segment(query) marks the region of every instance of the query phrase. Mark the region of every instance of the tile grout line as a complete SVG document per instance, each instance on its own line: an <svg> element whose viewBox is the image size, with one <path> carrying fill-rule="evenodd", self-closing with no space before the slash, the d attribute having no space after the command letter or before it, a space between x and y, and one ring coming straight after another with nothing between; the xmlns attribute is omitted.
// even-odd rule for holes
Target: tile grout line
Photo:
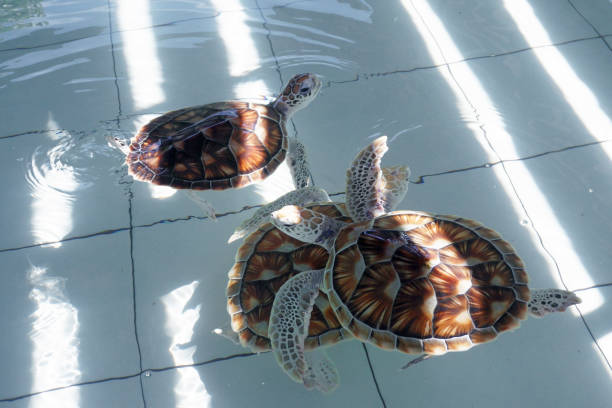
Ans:
<svg viewBox="0 0 612 408"><path fill-rule="evenodd" d="M262 20L262 25L266 32L266 38L272 55L274 59L275 65L275 70L277 71L280 81L280 87L284 86L284 81L278 60L272 41L271 36L271 31L268 25L268 23L262 9L259 4L258 0L255 0L256 7L259 12L260 16Z"/></svg>
<svg viewBox="0 0 612 408"><path fill-rule="evenodd" d="M277 55L271 37L272 33L262 9L259 4L259 0L255 0L256 7L259 11L260 16L262 20L262 25L266 32L266 38L269 45L270 51L274 59L275 65L275 69L278 74L280 82L281 92L283 91L283 86L285 86L285 82L282 73ZM299 133L297 127L293 118L291 118L292 126L297 140ZM300 1L294 1L296 2L289 3L283 6L272 6L268 8L273 10L276 8L283 8L290 4L302 2ZM315 184L314 178L309 168L308 169L309 176L313 186Z"/></svg>
<svg viewBox="0 0 612 408"><path fill-rule="evenodd" d="M132 290L132 308L134 332L136 346L138 354L139 368L142 373L142 353L138 333L137 320L136 288L134 254L134 237L133 233L134 229L133 222L133 193L131 188L133 181L127 183L127 190L129 222L129 248ZM115 47L113 35L112 12L111 0L107 0L109 35L115 88L117 100L117 113L115 122L117 129L121 130L121 123L119 118L122 116L121 94L118 82L117 67L117 62L115 52ZM142 375L139 375L139 382L142 400L144 408L147 408Z"/></svg>
<svg viewBox="0 0 612 408"><path fill-rule="evenodd" d="M459 83L452 71L450 64L446 63L446 58L441 48L429 26L421 15L416 7L412 4L413 7L432 38L445 62L445 65L452 79L461 92L465 100L471 108L475 116L483 135L489 146L497 157L500 157L490 141L487 130L485 128L485 124L481 122L479 113L475 106L468 97L463 88ZM524 204L508 172L504 163L502 161L501 166L511 186L518 201L530 223L538 239L543 250L548 254L554 265L560 280L564 288L568 290L566 283L561 272L557 261L553 255L544 244L542 236L536 228L531 217ZM586 329L609 368L612 370L612 364L603 351L581 311L578 306L575 306Z"/></svg>
<svg viewBox="0 0 612 408"><path fill-rule="evenodd" d="M560 153L568 151L612 142L612 138L607 140L601 140L575 145L565 147L535 154L514 159L500 159L499 161L489 162L479 165L472 166L435 173L418 176L415 181L410 182L414 184L424 184L424 179L430 177L464 172L484 168L491 168L491 167L509 162L514 162L525 161L546 156L548 155Z"/></svg>
<svg viewBox="0 0 612 408"><path fill-rule="evenodd" d="M357 73L354 79L338 81L328 81L326 87L331 87L332 84L343 84L357 82L362 79L367 79L402 74L408 74L417 71L443 68L447 66L459 64L476 60L497 58L521 53L531 51L542 48L557 47L570 44L598 39L600 38L600 36L595 35L593 36L553 43L524 48L488 55L484 55L464 58L460 60L447 62L443 64L439 64L416 67L405 69L400 69L391 71L368 73ZM605 34L607 35L602 35L601 38L612 37L612 34Z"/></svg>
<svg viewBox="0 0 612 408"><path fill-rule="evenodd" d="M142 355L141 347L138 334L137 313L136 283L134 253L134 237L133 233L134 229L133 224L133 209L132 205L133 201L133 193L130 185L129 190L129 216L130 228L129 226L130 258L131 275L132 285L132 309L133 317L134 335L138 354L139 368L141 373L143 372ZM143 379L142 374L139 377L139 382L143 404L145 408L147 407L144 388Z"/></svg>
<svg viewBox="0 0 612 408"><path fill-rule="evenodd" d="M612 142L612 139L610 139L569 146L514 159L504 159L494 162L489 162L482 164L457 169L453 169L435 173L421 175L410 181L413 184L424 184L426 178L455 174L480 169L490 168L494 166L509 162L515 162L524 161L573 150L581 149L592 146ZM17 247L6 248L0 249L0 253L11 252L40 247L99 236L113 234L119 232L128 231L130 227L119 227L76 236L69 237L58 241L43 242L24 245ZM203 221L209 217L204 216L189 215L182 217L163 219L146 224L134 225L135 229L152 227L160 224L171 223L182 221L198 220ZM263 203L258 205L246 206L238 210L233 210L217 214L217 218L238 214L253 209L262 207ZM329 193L330 197L344 194L344 192Z"/></svg>
<svg viewBox="0 0 612 408"><path fill-rule="evenodd" d="M100 236L113 234L120 232L129 231L131 227L118 227L120 228L109 229L87 234L65 238L61 240L26 245L19 247L0 249L0 254L6 252L11 252L51 245ZM198 220L202 221L209 218L206 216L199 216L187 215L189 216L175 218L163 219L146 224L134 225L132 228L136 229L147 228L162 224L184 221ZM239 210L230 211L223 213L217 213L216 218L226 217L224 216L239 214L248 210L262 207L265 204L258 204L260 205L246 206ZM337 192L328 194L330 197L344 194L344 192Z"/></svg>
<svg viewBox="0 0 612 408"><path fill-rule="evenodd" d="M354 79L346 80L333 80L327 81L326 88L331 87L334 83L338 85L357 82L363 79L367 79L402 74L408 74L417 71L443 68L448 65L452 65L482 59L496 58L534 50L534 49L560 46L578 42L588 41L601 38L612 37L612 33L604 35L594 36L560 42L556 43L541 45L534 47L524 48L501 53L482 56L469 57L461 60L448 62L445 64L431 65L390 71L370 73L356 73ZM0 140L19 137L34 134L41 134L54 131L61 131L66 129L49 129L45 130L37 130L25 131L8 135L0 136ZM158 115L166 112L150 112L148 113L139 113L122 115L112 120L122 119L139 116L148 115ZM277 57L272 46L270 44L273 55L278 66ZM276 68L282 81L283 80L278 67ZM268 23L263 23L266 28ZM120 31L110 33L111 35Z"/></svg>
<svg viewBox="0 0 612 408"><path fill-rule="evenodd" d="M189 364L170 366L160 368L144 369L137 373L120 376L108 377L100 379L80 382L63 386L60 386L44 390L7 398L0 398L0 403L8 402L12 402L29 398L39 395L53 392L75 387L99 384L114 381L121 381L131 379L149 372L164 372L183 368L198 367L238 358L249 357L259 355L256 353L240 353L223 357L219 357L208 360L202 362Z"/></svg>
<svg viewBox="0 0 612 408"><path fill-rule="evenodd" d="M577 292L586 291L594 289L602 288L606 287L610 287L612 286L612 282L608 282L608 283L599 284L591 285L592 286L576 289L574 289L573 292Z"/></svg>
<svg viewBox="0 0 612 408"><path fill-rule="evenodd" d="M362 342L362 347L366 357L370 370L371 375L377 391L379 397L382 404L383 408L387 407L385 400L383 396L376 377L370 358L367 348L366 342Z"/></svg>
<svg viewBox="0 0 612 408"><path fill-rule="evenodd" d="M567 0L570 5L579 16L587 23L598 36L607 48L611 51L612 51L612 47L607 42L604 37L595 26L595 25L590 22L578 9L571 0Z"/></svg>
<svg viewBox="0 0 612 408"><path fill-rule="evenodd" d="M367 80L372 78L411 73L416 71L443 68L445 64L433 65L410 68L410 69L371 73L356 73L354 79L346 80L335 80L327 81L326 88L330 87L334 84L340 85L350 83L357 82L363 79ZM500 57L524 52L533 50L538 48L551 47L572 43L591 40L600 38L599 35L575 40L570 40L563 42L511 51L493 55L470 57L458 61L448 62L448 66L474 60ZM46 129L42 130L33 130L0 136L0 140L2 140L37 134L42 134L55 131L63 131L66 129ZM111 120L116 121L127 118L148 115L159 115L165 112L150 112L148 113L137 113L124 115L122 114ZM608 35L602 35L601 38L612 37L612 33Z"/></svg>

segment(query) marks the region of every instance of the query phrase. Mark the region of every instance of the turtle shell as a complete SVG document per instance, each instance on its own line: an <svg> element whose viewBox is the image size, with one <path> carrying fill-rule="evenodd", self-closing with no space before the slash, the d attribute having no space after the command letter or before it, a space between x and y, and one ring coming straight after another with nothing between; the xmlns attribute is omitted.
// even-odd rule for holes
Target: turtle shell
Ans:
<svg viewBox="0 0 612 408"><path fill-rule="evenodd" d="M492 340L500 333L517 328L521 320L526 318L529 298L528 278L521 261L510 244L502 239L498 233L475 221L463 218L408 211L398 211L381 216L376 219L344 228L337 237L334 248L335 256L329 262L324 284L330 302L340 321L355 337L383 348L413 354L443 354L449 351L467 350L474 345Z"/></svg>
<svg viewBox="0 0 612 408"><path fill-rule="evenodd" d="M319 245L306 243L288 236L270 223L266 223L257 230L245 238L243 243L237 252L235 263L228 273L229 279L227 290L227 310L231 317L232 328L238 335L242 345L258 352L271 349L268 331L271 310L276 293L286 281L300 272L325 268L329 255L328 251ZM317 297L311 314L308 333L305 343L305 349L312 349L321 345L333 344L351 336L342 327L331 308L326 294L321 291ZM307 207L332 217L351 222L344 204L330 203L313 203Z"/></svg>
<svg viewBox="0 0 612 408"><path fill-rule="evenodd" d="M143 126L131 142L126 160L130 172L136 179L180 189L193 189L197 190L239 188L263 179L273 172L285 158L288 145L284 118L272 106L248 102L231 101L181 109L164 114Z"/></svg>

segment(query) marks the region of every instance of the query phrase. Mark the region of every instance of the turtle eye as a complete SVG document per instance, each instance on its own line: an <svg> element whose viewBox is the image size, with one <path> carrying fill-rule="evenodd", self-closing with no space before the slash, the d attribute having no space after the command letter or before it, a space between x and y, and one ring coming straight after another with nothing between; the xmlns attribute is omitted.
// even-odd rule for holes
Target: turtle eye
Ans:
<svg viewBox="0 0 612 408"><path fill-rule="evenodd" d="M300 93L306 93L310 91L310 87L308 86L302 86L300 89Z"/></svg>

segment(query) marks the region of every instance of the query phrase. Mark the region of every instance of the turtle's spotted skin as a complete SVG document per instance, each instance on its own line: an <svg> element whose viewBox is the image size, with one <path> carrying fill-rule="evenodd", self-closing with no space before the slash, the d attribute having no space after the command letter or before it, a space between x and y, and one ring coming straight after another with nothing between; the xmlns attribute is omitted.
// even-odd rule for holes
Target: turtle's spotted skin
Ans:
<svg viewBox="0 0 612 408"><path fill-rule="evenodd" d="M326 274L324 283L330 302L342 324L357 338L374 344L382 348L413 354L443 354L449 351L467 350L474 345L492 340L500 333L517 328L526 317L530 295L527 276L522 263L512 247L495 232L474 221L458 217L437 215L411 211L396 211L372 220L346 227L340 232L334 245L335 259L330 260L330 273Z"/></svg>
<svg viewBox="0 0 612 408"><path fill-rule="evenodd" d="M309 244L288 236L268 222L250 235L246 237L236 256L236 262L229 272L229 281L227 289L228 302L227 306L234 332L238 333L241 344L257 352L271 349L268 333L270 314L276 293L286 281L302 271L326 268L329 252L321 246L314 244ZM339 323L330 306L326 295L320 291L311 314L307 338L305 342L305 349L309 350L321 345L333 344L349 336ZM344 204L316 203L306 207L334 218L350 222Z"/></svg>
<svg viewBox="0 0 612 408"><path fill-rule="evenodd" d="M133 139L126 159L130 172L136 179L179 189L191 189L198 190L239 188L260 180L271 174L285 158L288 146L286 128L281 116L272 105L231 101L182 109L167 113L155 119L143 127Z"/></svg>

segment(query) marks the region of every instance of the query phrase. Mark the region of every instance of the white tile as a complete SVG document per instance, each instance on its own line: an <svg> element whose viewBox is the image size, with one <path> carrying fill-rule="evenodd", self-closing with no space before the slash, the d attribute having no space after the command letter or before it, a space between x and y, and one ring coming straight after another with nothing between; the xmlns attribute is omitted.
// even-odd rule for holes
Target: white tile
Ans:
<svg viewBox="0 0 612 408"><path fill-rule="evenodd" d="M340 385L331 395L324 395L316 391L307 391L303 386L292 381L280 368L270 353L257 356L229 360L193 368L186 368L158 373L154 371L150 377L143 378L148 407L157 407L180 406L188 400L201 402L196 406L207 406L202 401L209 401L211 407L232 407L236 406L267 407L272 403L298 407L377 406L381 405L362 347L357 341L332 346L327 350L329 357L336 363L340 376ZM190 393L184 392L191 389Z"/></svg>
<svg viewBox="0 0 612 408"><path fill-rule="evenodd" d="M606 139L608 129L612 129L612 110L609 106L612 87L612 79L603 72L612 69L612 55L599 40L591 40L547 49L546 53L558 52L553 58L544 60L557 80L553 79L532 51L454 65L452 69L471 70L490 102L480 96L479 91L469 82L458 78L468 98L474 103L490 139L498 154L504 159L523 157L569 146ZM570 64L575 76L557 76L561 72L555 69L565 61ZM557 60L559 55L564 61Z"/></svg>
<svg viewBox="0 0 612 408"><path fill-rule="evenodd" d="M573 0L572 3L578 10L590 23L594 25L601 35L607 35L612 34L612 3L608 0Z"/></svg>
<svg viewBox="0 0 612 408"><path fill-rule="evenodd" d="M201 8L193 8L193 4L166 2L162 3L142 3L149 7L148 13L134 13L130 4L118 3L114 6L113 24L118 31L113 35L121 106L123 114L162 112L181 108L237 98L255 98L275 92L281 87L266 37L258 33L262 30L260 12L251 8L215 9L212 4L206 4Z"/></svg>
<svg viewBox="0 0 612 408"><path fill-rule="evenodd" d="M54 42L49 35L58 35L55 41L62 40L71 40L105 31L108 20L107 2L103 0L85 0L75 4L70 2L54 1L42 3L18 4L7 4L3 16L3 31L0 35L2 42L2 49L8 49L16 47L33 47Z"/></svg>
<svg viewBox="0 0 612 408"><path fill-rule="evenodd" d="M65 389L54 391L44 393L21 399L10 403L3 403L2 407L19 408L38 408L54 406L60 406L66 408L88 407L95 408L101 408L110 406L120 408L131 408L144 407L142 400L140 385L137 377L134 378L104 382L72 387Z"/></svg>
<svg viewBox="0 0 612 408"><path fill-rule="evenodd" d="M371 355L379 383L388 406L403 406L409 403L416 406L454 406L489 407L493 404L498 407L537 406L572 407L583 404L586 395L591 406L607 406L612 395L607 367L604 367L581 320L570 313L565 313L538 319L529 319L515 332L505 333L492 343L481 345L465 352L448 354L425 361L404 371L397 369L416 356L373 350Z"/></svg>
<svg viewBox="0 0 612 408"><path fill-rule="evenodd" d="M290 69L299 65L300 70L318 72L326 79L337 80L351 79L357 73L366 73L383 72L431 65L432 61L423 45L418 33L402 5L398 2L385 3L384 7L357 1L331 1L320 0L305 2L287 2L285 7L267 7L281 2L258 2L263 10L270 33L270 38L282 69Z"/></svg>
<svg viewBox="0 0 612 408"><path fill-rule="evenodd" d="M80 236L110 229L129 226L128 202L125 188L119 184L121 156L106 145L105 134L101 132L60 132L52 131L39 134L29 134L0 141L0 159L4 165L0 186L4 195L3 210L0 216L0 224L6 232L0 235L0 249L15 248L40 243L56 242L68 237Z"/></svg>
<svg viewBox="0 0 612 408"><path fill-rule="evenodd" d="M482 2L460 1L451 2L437 1L431 1L429 7L439 19L452 38L462 55L467 58L484 56L522 49L530 46L517 28L516 23L506 9L503 2ZM528 1L540 22L547 30L553 43L592 36L592 30L575 12L566 2ZM414 2L416 9L426 17L424 2Z"/></svg>
<svg viewBox="0 0 612 408"><path fill-rule="evenodd" d="M450 90L440 70L433 69L405 74L365 80L344 84L335 84L330 88L324 89L318 99L295 119L302 140L306 146L316 183L330 191L344 191L346 170L357 153L377 136L388 135L389 151L383 160L383 166L406 164L410 166L413 176L429 174L487 163L485 151L477 141L482 136L469 128L473 125L457 110L457 100L449 98Z"/></svg>
<svg viewBox="0 0 612 408"><path fill-rule="evenodd" d="M138 329L144 367L153 368L204 361L221 356L249 351L212 332L216 328L223 326L229 322L226 306L227 273L233 264L238 244L227 245L227 240L240 219L234 216L221 219L216 223L196 220L162 224L145 228L139 228L134 231L134 257L138 322ZM192 357L186 357L182 350L194 347Z"/></svg>
<svg viewBox="0 0 612 408"><path fill-rule="evenodd" d="M1 254L3 269L3 283L0 287L0 308L4 313L1 322L3 334L0 352L4 368L0 373L0 399L82 382L139 372L137 350L134 334L128 233L123 232L110 235L66 242L59 248L35 248Z"/></svg>
<svg viewBox="0 0 612 408"><path fill-rule="evenodd" d="M63 4L66 2L49 2L30 9L37 16L22 22L23 29L2 33L8 37L1 48L6 51L0 52L0 85L3 101L10 101L9 114L3 115L0 136L55 127L69 129L95 129L98 120L112 117L117 114L117 97L114 82L113 66L108 29L108 13L105 0L91 0L77 4Z"/></svg>
<svg viewBox="0 0 612 408"><path fill-rule="evenodd" d="M610 159L602 149L602 145L594 145L525 161L506 163L507 168L523 204L532 218L532 222L540 234L547 249L558 261L558 266L568 285L573 289L612 281L609 265L612 261L612 250L608 244L612 238L612 212L611 201L612 184L607 176L612 170ZM523 166L535 181L536 192L526 183L518 166ZM564 240L550 222L554 217L569 242ZM570 252L575 254L583 267L577 266L568 256ZM542 205L541 196L548 204L548 209ZM567 258L567 264L562 261Z"/></svg>
<svg viewBox="0 0 612 408"><path fill-rule="evenodd" d="M593 335L597 340L601 353L593 344L593 349L598 353L602 354L601 364L605 367L612 363L612 325L609 318L611 310L610 301L612 294L612 287L609 286L597 289L604 297L607 300L601 308L585 317L586 322ZM579 296L584 299L593 295L593 290L579 291ZM612 380L612 368L608 367L609 380ZM612 281L612 277L610 277L609 281Z"/></svg>

